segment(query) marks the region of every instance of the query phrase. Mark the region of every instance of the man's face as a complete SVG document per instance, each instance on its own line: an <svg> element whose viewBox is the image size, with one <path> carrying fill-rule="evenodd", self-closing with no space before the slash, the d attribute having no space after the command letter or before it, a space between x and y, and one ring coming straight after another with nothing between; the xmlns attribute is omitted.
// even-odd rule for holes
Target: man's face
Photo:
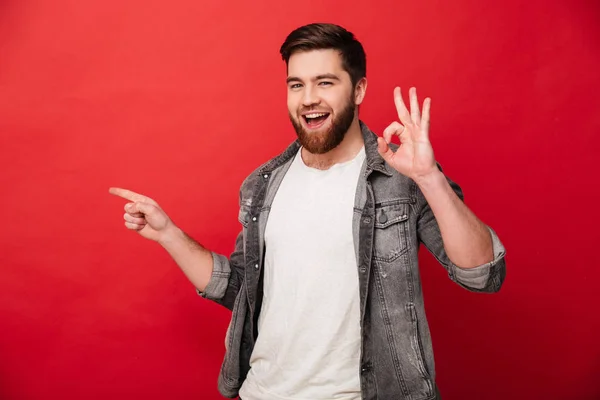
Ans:
<svg viewBox="0 0 600 400"><path fill-rule="evenodd" d="M292 54L288 63L288 76L287 80L288 90L287 100L289 116L298 136L300 143L310 152L316 154L323 154L335 148L342 140L354 120L357 100L350 76L342 67L341 58L338 52L334 50L314 50Z"/></svg>

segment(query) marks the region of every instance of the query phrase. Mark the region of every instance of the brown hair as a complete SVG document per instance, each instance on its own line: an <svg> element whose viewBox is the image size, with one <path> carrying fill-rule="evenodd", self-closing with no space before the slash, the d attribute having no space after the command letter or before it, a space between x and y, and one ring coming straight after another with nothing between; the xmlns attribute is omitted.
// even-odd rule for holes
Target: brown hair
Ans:
<svg viewBox="0 0 600 400"><path fill-rule="evenodd" d="M366 56L362 44L355 38L354 34L348 31L342 27L334 24L322 23L314 23L299 27L289 34L280 49L280 53L287 66L290 57L294 52L303 51L329 49L334 49L340 51L342 62L342 67L349 73L353 86L366 75Z"/></svg>

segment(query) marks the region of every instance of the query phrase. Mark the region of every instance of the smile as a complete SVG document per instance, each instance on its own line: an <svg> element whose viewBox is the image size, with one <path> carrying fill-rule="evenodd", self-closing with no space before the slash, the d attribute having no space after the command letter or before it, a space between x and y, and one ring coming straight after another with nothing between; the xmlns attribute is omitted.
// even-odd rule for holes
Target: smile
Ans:
<svg viewBox="0 0 600 400"><path fill-rule="evenodd" d="M319 128L320 127L325 123L328 118L330 114L328 113L321 112L319 113L314 113L306 114L302 116L308 128L313 129Z"/></svg>

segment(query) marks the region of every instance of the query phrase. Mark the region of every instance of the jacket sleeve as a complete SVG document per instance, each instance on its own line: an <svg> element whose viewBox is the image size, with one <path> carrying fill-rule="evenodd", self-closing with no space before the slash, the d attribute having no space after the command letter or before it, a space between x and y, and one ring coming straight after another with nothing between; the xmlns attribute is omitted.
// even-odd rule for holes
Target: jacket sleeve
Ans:
<svg viewBox="0 0 600 400"><path fill-rule="evenodd" d="M222 305L228 309L233 311L235 301L243 285L245 273L244 272L245 261L244 244L244 232L245 226L238 234L236 238L234 250L229 257L215 252L211 252L213 261L212 275L208 283L203 292L197 289L196 290L201 297L211 300ZM240 194L240 209L239 216L242 216L242 191L243 185ZM243 218L239 223L244 224Z"/></svg>
<svg viewBox="0 0 600 400"><path fill-rule="evenodd" d="M419 239L438 261L447 271L451 280L469 291L493 293L499 291L504 281L506 273L505 255L506 251L501 241L493 229L487 225L492 241L494 257L492 261L473 268L461 268L454 264L447 255L444 247L440 230L434 215L423 194L415 183L417 194L417 206L418 218L417 227ZM446 178L450 185L459 198L464 202L464 196L461 187L446 176Z"/></svg>
<svg viewBox="0 0 600 400"><path fill-rule="evenodd" d="M202 297L217 302L232 311L235 300L242 286L244 278L243 232L241 231L237 234L235 248L229 258L221 254L211 251L213 260L213 268L211 277L203 292L197 289L197 293Z"/></svg>

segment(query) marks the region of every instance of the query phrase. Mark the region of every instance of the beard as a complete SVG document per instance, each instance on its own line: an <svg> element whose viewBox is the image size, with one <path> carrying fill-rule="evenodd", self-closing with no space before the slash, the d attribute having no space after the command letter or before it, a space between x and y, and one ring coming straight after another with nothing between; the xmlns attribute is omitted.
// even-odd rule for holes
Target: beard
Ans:
<svg viewBox="0 0 600 400"><path fill-rule="evenodd" d="M350 98L340 113L336 114L331 113L327 118L332 117L330 127L324 131L312 132L308 132L302 125L300 120L293 117L290 112L289 116L292 124L295 130L300 143L309 152L315 154L323 154L328 152L338 146L344 138L354 119L355 110L354 93L352 93ZM299 118L305 118L300 115Z"/></svg>

